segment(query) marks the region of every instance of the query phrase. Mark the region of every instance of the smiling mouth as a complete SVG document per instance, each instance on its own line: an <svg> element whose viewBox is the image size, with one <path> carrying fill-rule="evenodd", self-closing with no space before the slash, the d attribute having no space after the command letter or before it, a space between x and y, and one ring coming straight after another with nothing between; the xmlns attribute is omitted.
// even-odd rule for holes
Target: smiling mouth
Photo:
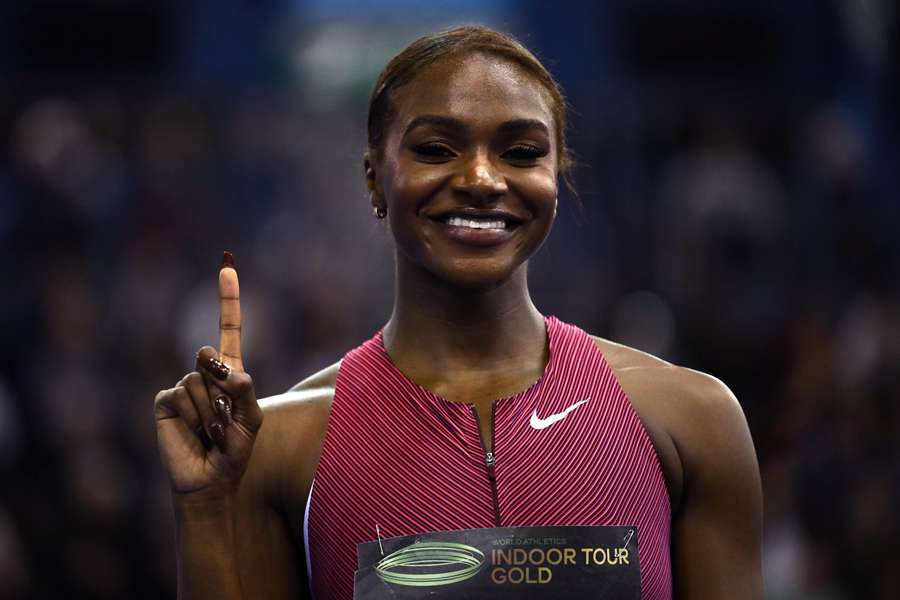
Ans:
<svg viewBox="0 0 900 600"><path fill-rule="evenodd" d="M454 242L469 246L492 246L501 244L512 238L522 222L513 218L506 218L506 215L467 215L451 214L436 218L430 218L431 222L437 224L442 234Z"/></svg>
<svg viewBox="0 0 900 600"><path fill-rule="evenodd" d="M507 222L503 219L466 218L454 216L441 220L446 224L452 227L460 227L472 229L497 229L502 230L507 229Z"/></svg>
<svg viewBox="0 0 900 600"><path fill-rule="evenodd" d="M450 210L434 215L429 215L429 219L442 223L449 226L470 229L498 229L502 230L513 229L523 222L522 218L504 210L491 210L468 208Z"/></svg>

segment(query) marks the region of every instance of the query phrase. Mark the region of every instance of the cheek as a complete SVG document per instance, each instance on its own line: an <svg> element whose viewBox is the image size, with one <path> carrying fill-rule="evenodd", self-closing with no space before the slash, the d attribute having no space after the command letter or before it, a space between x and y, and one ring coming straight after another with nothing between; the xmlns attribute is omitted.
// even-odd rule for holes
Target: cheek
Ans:
<svg viewBox="0 0 900 600"><path fill-rule="evenodd" d="M536 212L552 211L555 206L558 190L556 172L552 169L532 169L524 172L514 180L517 192L530 209Z"/></svg>
<svg viewBox="0 0 900 600"><path fill-rule="evenodd" d="M384 187L385 191L385 200L389 208L393 205L396 208L413 206L417 208L419 204L426 202L432 195L440 189L446 179L447 175L443 170L432 165L425 165L411 161L400 159L393 162L386 171L387 176Z"/></svg>

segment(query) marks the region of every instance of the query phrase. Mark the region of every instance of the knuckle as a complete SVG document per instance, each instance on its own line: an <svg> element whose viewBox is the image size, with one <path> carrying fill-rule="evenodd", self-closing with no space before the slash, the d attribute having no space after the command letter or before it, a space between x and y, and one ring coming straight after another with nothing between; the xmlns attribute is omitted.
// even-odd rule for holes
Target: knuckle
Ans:
<svg viewBox="0 0 900 600"><path fill-rule="evenodd" d="M159 404L164 402L170 398L173 392L173 389L168 389L160 390L156 395L154 400L154 404Z"/></svg>
<svg viewBox="0 0 900 600"><path fill-rule="evenodd" d="M203 379L202 375L198 371L193 371L184 377L183 382L187 385L195 386L202 383Z"/></svg>
<svg viewBox="0 0 900 600"><path fill-rule="evenodd" d="M222 351L220 359L224 362L229 365L233 365L241 360L241 357L237 354L233 352L226 352Z"/></svg>
<svg viewBox="0 0 900 600"><path fill-rule="evenodd" d="M241 393L245 393L251 391L253 388L253 382L251 376L244 372L233 373L235 390Z"/></svg>

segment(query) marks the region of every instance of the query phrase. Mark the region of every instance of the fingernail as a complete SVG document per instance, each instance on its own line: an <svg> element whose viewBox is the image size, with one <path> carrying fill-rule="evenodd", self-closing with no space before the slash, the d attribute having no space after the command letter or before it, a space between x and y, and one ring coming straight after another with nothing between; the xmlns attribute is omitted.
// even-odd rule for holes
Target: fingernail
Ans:
<svg viewBox="0 0 900 600"><path fill-rule="evenodd" d="M216 378L220 380L226 380L231 369L225 364L212 356L208 356L204 358L201 358L200 362L202 366Z"/></svg>
<svg viewBox="0 0 900 600"><path fill-rule="evenodd" d="M227 396L221 395L214 400L215 411L224 421L226 426L231 424L232 420L232 405L230 400Z"/></svg>
<svg viewBox="0 0 900 600"><path fill-rule="evenodd" d="M213 422L209 427L211 436L214 442L219 449L225 451L225 434L224 429L221 423L217 422Z"/></svg>
<svg viewBox="0 0 900 600"><path fill-rule="evenodd" d="M233 254L228 251L224 251L221 265L220 269L223 268L229 268L236 269Z"/></svg>

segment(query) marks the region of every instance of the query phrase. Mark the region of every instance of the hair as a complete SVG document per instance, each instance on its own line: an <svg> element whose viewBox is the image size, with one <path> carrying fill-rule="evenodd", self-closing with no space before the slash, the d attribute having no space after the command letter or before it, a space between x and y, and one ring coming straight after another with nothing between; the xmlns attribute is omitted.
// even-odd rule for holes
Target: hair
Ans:
<svg viewBox="0 0 900 600"><path fill-rule="evenodd" d="M516 64L543 86L551 98L551 110L554 119L559 173L568 189L577 197L577 193L572 182L572 169L575 164L572 152L566 144L567 104L562 89L550 73L532 52L513 37L487 27L470 25L457 27L423 36L414 41L391 59L379 76L369 101L368 125L368 143L370 150L379 151L383 143L386 130L393 115L392 94L415 77L423 68L443 58L476 53L482 53L498 56Z"/></svg>

